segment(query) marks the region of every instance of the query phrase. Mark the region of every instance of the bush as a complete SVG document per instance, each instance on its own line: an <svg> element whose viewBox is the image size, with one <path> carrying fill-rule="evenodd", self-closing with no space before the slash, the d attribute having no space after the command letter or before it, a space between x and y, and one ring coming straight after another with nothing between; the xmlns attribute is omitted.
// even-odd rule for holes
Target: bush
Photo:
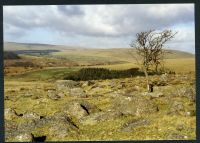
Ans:
<svg viewBox="0 0 200 143"><path fill-rule="evenodd" d="M20 58L16 53L8 51L4 51L4 59L20 59Z"/></svg>
<svg viewBox="0 0 200 143"><path fill-rule="evenodd" d="M126 70L111 70L103 68L82 68L84 69L80 69L78 72L74 73L73 73L69 75L64 78L66 80L73 80L78 81L83 80L81 81L90 80L107 79L120 78L131 77L133 76L144 75L142 71L141 73L138 68L134 68Z"/></svg>

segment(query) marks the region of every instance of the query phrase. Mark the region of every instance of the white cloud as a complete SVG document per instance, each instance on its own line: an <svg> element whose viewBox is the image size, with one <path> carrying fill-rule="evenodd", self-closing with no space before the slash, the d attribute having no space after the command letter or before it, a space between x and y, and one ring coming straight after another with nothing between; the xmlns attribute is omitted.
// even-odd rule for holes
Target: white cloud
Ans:
<svg viewBox="0 0 200 143"><path fill-rule="evenodd" d="M66 37L74 36L75 37L80 37L88 40L82 43L94 43L89 41L90 38L96 41L96 45L102 46L106 46L106 40L109 46L116 43L123 43L132 36L132 37L138 32L153 29L161 30L167 28L173 29L177 29L176 25L189 25L194 22L194 4L150 4L148 5L85 5L77 6L79 5L67 6L4 6L4 34L5 40L10 40L6 38L15 39L19 38L22 36L26 36L36 29L41 28L48 31L53 34L54 33L61 37L65 36ZM176 38L176 42L181 41L194 42L194 32L193 27L190 26L190 31L186 28L181 27L180 32ZM78 38L77 41L81 41ZM117 42L114 40L118 40Z"/></svg>

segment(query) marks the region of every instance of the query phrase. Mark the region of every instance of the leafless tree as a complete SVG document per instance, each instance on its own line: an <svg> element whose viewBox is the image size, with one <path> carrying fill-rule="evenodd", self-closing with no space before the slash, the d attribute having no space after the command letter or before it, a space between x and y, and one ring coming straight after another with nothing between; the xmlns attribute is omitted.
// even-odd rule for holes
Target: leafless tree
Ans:
<svg viewBox="0 0 200 143"><path fill-rule="evenodd" d="M160 64L161 66L161 62L164 58L164 55L166 51L163 49L163 45L168 41L169 41L174 37L177 32L173 33L172 30L165 30L161 32L157 32L154 30L149 30L149 31L137 33L136 36L136 41L133 41L130 45L130 46L135 48L136 50L137 56L136 60L141 62L140 63L141 69L143 70L146 77L148 91L152 91L151 87L150 89L151 83L150 85L148 73L150 69L150 67L154 67L154 71L158 72L158 68ZM139 57L141 59L139 60L138 59Z"/></svg>

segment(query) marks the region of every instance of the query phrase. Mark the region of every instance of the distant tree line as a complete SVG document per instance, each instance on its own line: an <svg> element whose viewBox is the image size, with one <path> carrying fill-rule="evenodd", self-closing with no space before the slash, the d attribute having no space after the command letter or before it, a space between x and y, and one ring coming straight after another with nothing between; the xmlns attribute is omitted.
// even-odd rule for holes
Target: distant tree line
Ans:
<svg viewBox="0 0 200 143"><path fill-rule="evenodd" d="M140 71L139 72L139 68L133 68L125 70L111 70L103 68L82 68L77 72L70 74L63 79L68 80L82 81L91 80L106 79L121 78L131 77L133 76L144 75L144 73Z"/></svg>
<svg viewBox="0 0 200 143"><path fill-rule="evenodd" d="M4 51L4 57L3 55L4 59L4 60L11 59L20 59L20 58L16 53L9 51Z"/></svg>

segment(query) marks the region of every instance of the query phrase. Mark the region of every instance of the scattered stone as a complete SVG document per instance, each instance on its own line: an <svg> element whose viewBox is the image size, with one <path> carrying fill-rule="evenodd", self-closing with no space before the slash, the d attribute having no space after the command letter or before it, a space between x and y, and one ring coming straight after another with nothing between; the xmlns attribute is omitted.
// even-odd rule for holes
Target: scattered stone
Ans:
<svg viewBox="0 0 200 143"><path fill-rule="evenodd" d="M81 88L74 88L70 90L70 94L74 96L76 96L85 97L86 95L85 91Z"/></svg>
<svg viewBox="0 0 200 143"><path fill-rule="evenodd" d="M177 133L170 133L166 135L166 139L169 140L177 140L185 139L189 138L185 135Z"/></svg>
<svg viewBox="0 0 200 143"><path fill-rule="evenodd" d="M80 120L80 124L81 123L85 125L94 125L101 121L110 120L117 118L121 116L122 116L124 115L120 112L112 110L113 111L99 112L95 113L88 116L84 117Z"/></svg>
<svg viewBox="0 0 200 143"><path fill-rule="evenodd" d="M115 98L113 102L113 109L117 110L124 114L128 114L137 116L141 116L145 114L148 114L153 113L158 111L158 106L157 106L150 100L148 100L143 97L133 97L135 96L131 97L119 96Z"/></svg>
<svg viewBox="0 0 200 143"><path fill-rule="evenodd" d="M23 114L23 118L32 119L40 119L40 115L37 114L37 113L29 111L28 111Z"/></svg>
<svg viewBox="0 0 200 143"><path fill-rule="evenodd" d="M90 114L101 111L97 106L88 102L84 101L80 101L80 104L83 109L84 109Z"/></svg>
<svg viewBox="0 0 200 143"><path fill-rule="evenodd" d="M59 96L58 96L56 91L54 90L48 90L47 96L51 99L53 100L57 100L61 97Z"/></svg>
<svg viewBox="0 0 200 143"><path fill-rule="evenodd" d="M13 137L14 135L17 131L18 126L17 123L11 120L5 120L5 139L7 140Z"/></svg>
<svg viewBox="0 0 200 143"><path fill-rule="evenodd" d="M68 114L71 116L77 118L75 119L80 119L85 116L89 115L89 112L81 106L81 104L77 102L73 102L69 104L68 104L66 108L68 109L64 109L67 113Z"/></svg>
<svg viewBox="0 0 200 143"><path fill-rule="evenodd" d="M133 129L137 127L144 126L145 125L149 125L150 123L150 121L146 119L135 119L133 120L132 120L128 122L123 125L121 131L125 132L129 132Z"/></svg>
<svg viewBox="0 0 200 143"><path fill-rule="evenodd" d="M68 131L69 133L70 127L66 124L57 122L59 123L51 125L51 127L49 129L49 135L52 136L56 136L58 139L63 138L67 136L68 136Z"/></svg>
<svg viewBox="0 0 200 143"><path fill-rule="evenodd" d="M13 141L20 142L32 142L33 141L33 137L32 134L28 133L22 133L18 135L13 139Z"/></svg>
<svg viewBox="0 0 200 143"><path fill-rule="evenodd" d="M185 129L185 127L182 123L181 125L178 125L176 129L179 131L181 131Z"/></svg>
<svg viewBox="0 0 200 143"><path fill-rule="evenodd" d="M189 99L191 99L189 100L195 102L196 100L196 95L195 88L193 87L181 87L183 88L178 88L177 91L178 96L181 97L185 97Z"/></svg>
<svg viewBox="0 0 200 143"><path fill-rule="evenodd" d="M188 111L184 114L187 116L196 116L196 110L191 110L189 111Z"/></svg>
<svg viewBox="0 0 200 143"><path fill-rule="evenodd" d="M14 118L18 117L18 116L15 110L11 108L6 108L8 109L4 109L4 115L5 119L10 120L12 120Z"/></svg>
<svg viewBox="0 0 200 143"><path fill-rule="evenodd" d="M62 98L65 97L65 94L62 92L58 93L57 95Z"/></svg>
<svg viewBox="0 0 200 143"><path fill-rule="evenodd" d="M18 126L17 130L21 132L31 133L32 131L36 126L36 122L33 118L32 120L30 120L23 122L19 123Z"/></svg>
<svg viewBox="0 0 200 143"><path fill-rule="evenodd" d="M33 93L29 92L27 92L23 94L23 97L29 97L33 96Z"/></svg>
<svg viewBox="0 0 200 143"><path fill-rule="evenodd" d="M56 86L59 91L67 88L69 89L77 87L79 87L79 83L75 81L71 80L59 80L57 81L56 82Z"/></svg>
<svg viewBox="0 0 200 143"><path fill-rule="evenodd" d="M145 95L150 97L150 99L159 98L160 97L164 97L164 94L161 92L150 92L152 93L146 92L146 94Z"/></svg>
<svg viewBox="0 0 200 143"><path fill-rule="evenodd" d="M168 82L169 76L166 72L165 74L162 74L160 78L160 81Z"/></svg>
<svg viewBox="0 0 200 143"><path fill-rule="evenodd" d="M94 84L94 82L90 81L84 81L84 84L83 82L82 87L90 86Z"/></svg>
<svg viewBox="0 0 200 143"><path fill-rule="evenodd" d="M167 114L172 115L183 115L184 111L185 113L185 108L182 102L174 101L170 106L169 110Z"/></svg>

